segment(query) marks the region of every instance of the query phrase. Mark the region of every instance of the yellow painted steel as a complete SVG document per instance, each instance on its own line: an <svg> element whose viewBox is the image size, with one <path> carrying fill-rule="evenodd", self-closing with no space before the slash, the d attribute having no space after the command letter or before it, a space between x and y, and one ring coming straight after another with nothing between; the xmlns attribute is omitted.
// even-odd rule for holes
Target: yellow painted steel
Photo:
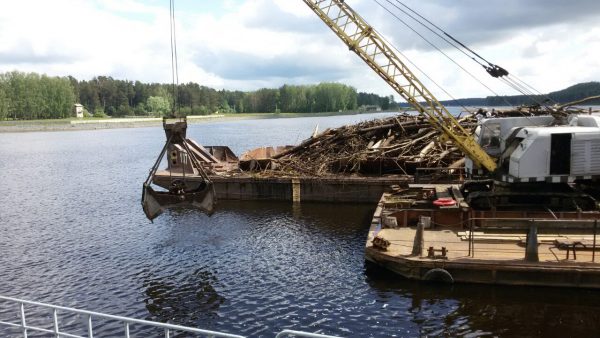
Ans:
<svg viewBox="0 0 600 338"><path fill-rule="evenodd" d="M425 115L430 123L457 146L462 151L478 166L487 169L490 173L496 170L497 164L480 146L468 131L464 129L456 119L432 94L417 78L380 35L343 0L303 0L336 35L381 77L399 94L420 113Z"/></svg>

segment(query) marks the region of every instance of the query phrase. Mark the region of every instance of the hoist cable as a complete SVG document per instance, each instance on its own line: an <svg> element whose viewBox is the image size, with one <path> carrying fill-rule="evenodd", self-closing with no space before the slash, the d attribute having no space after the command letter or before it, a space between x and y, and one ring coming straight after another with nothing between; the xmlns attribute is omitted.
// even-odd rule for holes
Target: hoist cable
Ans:
<svg viewBox="0 0 600 338"><path fill-rule="evenodd" d="M487 64L492 65L492 63L488 61L477 53L472 50L467 46L458 40L428 19L405 4L401 0L396 0L396 2L405 8L409 11L413 13L433 27L449 38L453 41L461 46L470 52L478 58ZM422 25L427 27L422 21L412 18L418 22ZM466 54L462 49L461 52ZM441 36L437 32L436 35ZM403 9L402 11L406 13ZM448 42L445 38L444 40ZM459 49L456 46L454 47ZM481 64L480 62L476 61L477 62ZM398 8L400 7L395 6ZM432 29L429 30L433 31Z"/></svg>
<svg viewBox="0 0 600 338"><path fill-rule="evenodd" d="M381 7L391 15L420 37L426 42L443 55L487 89L503 101L508 106L512 106L505 96L501 96L485 84L446 53L441 50L441 49L418 32L406 22L377 0L373 0ZM456 104L464 109L467 113L473 114L473 112L462 104L451 94L429 76L397 48L383 37L383 35L377 32L384 40L389 45L436 86L452 99ZM445 39L443 40L457 48L457 47ZM530 118L523 113L520 114L528 119ZM510 88L516 89L513 85L509 84ZM414 17L413 20L417 20Z"/></svg>
<svg viewBox="0 0 600 338"><path fill-rule="evenodd" d="M513 80L509 78L503 78L505 77L499 79L502 81L510 87L519 92L523 93L524 90L521 85L517 83ZM549 110L549 107L536 98L538 97L532 93L531 93L524 91L528 94L524 94L531 102L531 104L535 104L540 106L541 107L545 107Z"/></svg>
<svg viewBox="0 0 600 338"><path fill-rule="evenodd" d="M397 5L391 2L391 0L386 0L389 4L393 6L397 9L405 14L421 25L432 33L448 43L466 56L482 66L485 67L485 65L480 62L472 56L470 55L462 49L457 46L453 42L449 40L443 35L437 32L429 26L424 23ZM444 33L445 32L425 18L413 10L409 8L409 10L417 15L421 18L428 22L428 23ZM451 39L462 45L462 44L450 36ZM399 3L405 6L405 5L398 1L397 2Z"/></svg>
<svg viewBox="0 0 600 338"><path fill-rule="evenodd" d="M450 45L481 66L492 76L498 78L506 76L510 74L502 68L492 63L447 32L419 13L411 8L400 0L394 0L399 4L406 9L403 9L396 5L392 4L390 0L385 0L388 2L434 34L442 39ZM541 93L531 86L518 78L516 80L521 83L516 87L521 88L529 88L533 90L533 92L527 89L522 91L512 88L526 96L535 96L534 92L537 92L541 96L545 96L550 101L556 103L551 98L546 95ZM487 67L475 58L476 57L487 64ZM417 19L414 15L418 16L421 20ZM466 51L470 52L473 55L469 55ZM442 33L436 32L433 28Z"/></svg>
<svg viewBox="0 0 600 338"><path fill-rule="evenodd" d="M172 93L173 97L172 104L172 114L174 118L176 113L178 109L178 97L177 88L179 84L178 69L177 40L176 42L175 14L175 0L170 0L170 30L171 52L171 59L172 81Z"/></svg>
<svg viewBox="0 0 600 338"><path fill-rule="evenodd" d="M374 28L373 29L383 40L387 44L406 60L409 63L429 80L437 87L447 95L456 103L468 113L472 115L475 115L470 109L463 105L451 94L434 80L425 72L413 62L404 54L397 48L392 44L380 33ZM481 127L493 132L490 127L484 124L481 124ZM500 136L499 136L500 140L504 139Z"/></svg>
<svg viewBox="0 0 600 338"><path fill-rule="evenodd" d="M539 96L532 92L521 84L515 80L511 77L502 78L510 83L519 91L523 93L534 103L540 106L544 106L544 107L548 108L539 98Z"/></svg>
<svg viewBox="0 0 600 338"><path fill-rule="evenodd" d="M511 78L512 76L516 81L520 83L524 86L528 88L537 95L545 97L546 99L554 104L558 104L558 102L557 102L551 98L548 94L543 94L533 87L525 82L515 75L513 74L511 74Z"/></svg>
<svg viewBox="0 0 600 338"><path fill-rule="evenodd" d="M492 93L496 96L501 97L496 92L484 83L473 74L465 68L443 51L437 46L426 38L420 33L385 6L377 0L372 0L375 2L391 15L420 37L431 46L443 55L475 80L481 85L488 89ZM510 105L507 100L504 98L503 98L509 106ZM457 103L459 102L455 99L454 99ZM394 47L397 51L399 50ZM432 79L427 76L430 80ZM448 94L445 90L443 91ZM423 71L420 72L424 73ZM448 96L452 97L451 95Z"/></svg>

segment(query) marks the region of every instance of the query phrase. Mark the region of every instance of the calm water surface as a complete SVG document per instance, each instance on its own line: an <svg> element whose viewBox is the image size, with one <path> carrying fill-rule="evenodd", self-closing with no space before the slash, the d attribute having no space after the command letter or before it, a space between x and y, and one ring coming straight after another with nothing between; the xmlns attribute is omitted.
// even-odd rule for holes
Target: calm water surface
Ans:
<svg viewBox="0 0 600 338"><path fill-rule="evenodd" d="M378 270L364 267L363 249L373 205L304 204L297 208L286 202L220 202L216 213L211 217L192 211L173 211L160 216L153 224L146 220L139 204L142 182L164 142L162 128L143 128L69 132L0 134L0 294L79 308L254 336L271 336L285 328L356 337L473 336L600 336L600 291L459 285L441 287L402 280ZM229 145L237 153L259 146L296 143L310 135L318 122L321 130L385 114L370 115L218 122L190 126L189 136L206 145ZM0 319L16 319L16 311L0 301ZM97 323L99 332L111 337L121 329L105 323ZM64 316L65 325L78 328L84 319ZM0 336L19 336L16 332L0 329Z"/></svg>

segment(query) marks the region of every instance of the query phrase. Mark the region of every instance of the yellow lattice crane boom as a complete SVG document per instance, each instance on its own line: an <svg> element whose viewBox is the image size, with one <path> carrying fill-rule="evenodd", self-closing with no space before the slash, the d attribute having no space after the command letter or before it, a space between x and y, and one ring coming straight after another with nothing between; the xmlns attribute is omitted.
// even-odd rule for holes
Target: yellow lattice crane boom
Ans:
<svg viewBox="0 0 600 338"><path fill-rule="evenodd" d="M429 122L446 137L449 139L477 165L491 172L496 170L497 164L479 145L468 131L464 129L456 119L432 94L418 79L381 36L343 0L303 0L336 35L381 77L400 95L420 113L426 116Z"/></svg>

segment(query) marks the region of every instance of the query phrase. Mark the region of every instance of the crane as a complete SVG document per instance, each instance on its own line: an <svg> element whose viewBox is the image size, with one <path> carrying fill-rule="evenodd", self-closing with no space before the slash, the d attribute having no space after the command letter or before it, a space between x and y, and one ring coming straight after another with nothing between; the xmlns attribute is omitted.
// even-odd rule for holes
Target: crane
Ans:
<svg viewBox="0 0 600 338"><path fill-rule="evenodd" d="M406 65L384 38L343 0L303 0L328 27L354 52L416 110L425 116L431 125L449 139L479 167L483 168L492 174L497 168L496 161L486 153L469 132L463 128L454 116L433 95Z"/></svg>
<svg viewBox="0 0 600 338"><path fill-rule="evenodd" d="M510 207L527 205L548 208L587 210L599 208L600 188L600 116L570 116L569 121L555 116L513 117L482 120L474 135L467 131L447 109L423 84L409 68L393 47L344 0L303 0L306 5L355 53L435 128L441 133L443 139L452 141L466 156L467 172L485 171L488 179L465 183L462 189L468 201L484 208L496 208L502 205Z"/></svg>

